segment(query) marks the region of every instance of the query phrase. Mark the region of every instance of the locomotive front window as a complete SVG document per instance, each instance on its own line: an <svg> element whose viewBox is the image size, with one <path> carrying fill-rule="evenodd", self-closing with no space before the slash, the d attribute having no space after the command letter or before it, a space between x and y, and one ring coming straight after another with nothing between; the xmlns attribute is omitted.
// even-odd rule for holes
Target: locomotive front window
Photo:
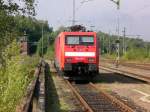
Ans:
<svg viewBox="0 0 150 112"><path fill-rule="evenodd" d="M66 39L65 43L68 45L93 45L94 43L94 37L90 36L67 36Z"/></svg>
<svg viewBox="0 0 150 112"><path fill-rule="evenodd" d="M73 36L68 36L66 39L66 44L74 45L75 44L79 44L79 37Z"/></svg>
<svg viewBox="0 0 150 112"><path fill-rule="evenodd" d="M85 45L93 45L94 43L94 38L93 37L89 37L83 36L85 37L80 37L80 44Z"/></svg>

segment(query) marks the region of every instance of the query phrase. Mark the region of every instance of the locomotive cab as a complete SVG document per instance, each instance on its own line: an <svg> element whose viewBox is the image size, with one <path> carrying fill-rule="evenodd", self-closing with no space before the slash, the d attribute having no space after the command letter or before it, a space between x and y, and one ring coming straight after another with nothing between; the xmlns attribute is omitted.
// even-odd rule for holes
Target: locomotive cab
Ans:
<svg viewBox="0 0 150 112"><path fill-rule="evenodd" d="M73 73L77 75L78 72L78 75L82 75L82 74L86 75L87 74L94 73L98 72L98 70L97 66L96 61L99 61L96 58L96 39L94 35L83 35L84 33L81 35L67 35L65 38L65 58L64 71L68 72L72 71Z"/></svg>

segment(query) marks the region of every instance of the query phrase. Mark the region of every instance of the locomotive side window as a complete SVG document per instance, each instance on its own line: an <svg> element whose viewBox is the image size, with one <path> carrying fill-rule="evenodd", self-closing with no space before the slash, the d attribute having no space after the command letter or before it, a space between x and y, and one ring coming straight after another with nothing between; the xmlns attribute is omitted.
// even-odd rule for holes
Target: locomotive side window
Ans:
<svg viewBox="0 0 150 112"><path fill-rule="evenodd" d="M67 36L65 40L65 43L68 45L93 45L94 43L94 37L90 36Z"/></svg>

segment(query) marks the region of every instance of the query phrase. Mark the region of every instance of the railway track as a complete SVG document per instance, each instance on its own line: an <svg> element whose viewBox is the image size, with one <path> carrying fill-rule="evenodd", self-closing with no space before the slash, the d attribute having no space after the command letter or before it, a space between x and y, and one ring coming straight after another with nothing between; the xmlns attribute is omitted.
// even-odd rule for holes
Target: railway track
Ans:
<svg viewBox="0 0 150 112"><path fill-rule="evenodd" d="M24 97L22 99L20 103L16 108L16 112L45 112L45 62L42 60L41 60L38 66L35 71L34 75L34 79L33 80L29 85L26 92Z"/></svg>
<svg viewBox="0 0 150 112"><path fill-rule="evenodd" d="M150 70L150 64L143 64L131 63L121 63L121 65L129 67L137 68L146 70Z"/></svg>
<svg viewBox="0 0 150 112"><path fill-rule="evenodd" d="M135 68L146 70L150 70L150 63L140 63L130 62L126 62L122 61L118 63L120 64L119 65L130 67ZM115 64L115 60L111 60L103 59L102 62L106 63Z"/></svg>
<svg viewBox="0 0 150 112"><path fill-rule="evenodd" d="M69 86L72 90L75 95L78 99L83 107L84 107L84 111L87 112L134 112L134 110L133 110L129 107L117 99L110 95L104 92L97 89L94 84L91 83L87 84L77 84L73 83L73 84L68 81L66 81Z"/></svg>
<svg viewBox="0 0 150 112"><path fill-rule="evenodd" d="M112 96L98 89L94 84L90 83L86 84L82 84L70 83L69 81L65 80L66 82L73 92L75 96L76 96L80 103L83 107L83 111L88 112L134 112L134 110L126 104L120 100L119 100ZM44 112L46 111L46 107L45 105L46 101L45 92L46 94L45 87L45 62L41 62L35 72L35 77L34 79L29 86L26 94L19 106L17 106L16 111L17 112Z"/></svg>
<svg viewBox="0 0 150 112"><path fill-rule="evenodd" d="M114 60L106 59L102 59L101 65L100 66L99 65L100 69L105 70L107 71L116 73L120 74L136 79L149 83L150 83L150 76L149 72L150 68L150 63L143 63L127 62L122 62L124 61L119 62L119 66L116 68L114 61L115 62Z"/></svg>
<svg viewBox="0 0 150 112"><path fill-rule="evenodd" d="M112 72L124 75L132 78L140 80L145 82L150 83L150 76L147 76L143 74L145 73L141 74L138 74L133 72L129 72L125 70L121 70L117 68L110 67L106 66L100 66L100 69L102 69L106 71Z"/></svg>

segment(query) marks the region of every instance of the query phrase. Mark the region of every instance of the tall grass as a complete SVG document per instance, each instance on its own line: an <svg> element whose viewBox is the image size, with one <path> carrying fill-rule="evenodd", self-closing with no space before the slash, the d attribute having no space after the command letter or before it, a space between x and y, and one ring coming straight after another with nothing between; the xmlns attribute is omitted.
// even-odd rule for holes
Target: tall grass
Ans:
<svg viewBox="0 0 150 112"><path fill-rule="evenodd" d="M137 60L142 61L146 60L150 61L150 51L148 51L145 49L131 49L127 51L123 57L123 59L130 60Z"/></svg>
<svg viewBox="0 0 150 112"><path fill-rule="evenodd" d="M127 61L135 61L146 62L150 62L150 50L149 50L142 48L133 48L129 50L124 54L120 55L120 60L121 60L124 61L122 60ZM103 54L102 57L110 59L116 59L117 56L114 52L113 54L109 55L111 54Z"/></svg>
<svg viewBox="0 0 150 112"><path fill-rule="evenodd" d="M9 44L3 52L3 60L5 61L5 65L1 66L0 69L0 112L15 112L16 105L18 104L21 98L24 94L27 87L30 81L32 80L33 76L32 72L34 69L35 65L37 65L39 59L34 57L21 56L19 52L20 52L19 46L16 41L13 41L10 45Z"/></svg>

